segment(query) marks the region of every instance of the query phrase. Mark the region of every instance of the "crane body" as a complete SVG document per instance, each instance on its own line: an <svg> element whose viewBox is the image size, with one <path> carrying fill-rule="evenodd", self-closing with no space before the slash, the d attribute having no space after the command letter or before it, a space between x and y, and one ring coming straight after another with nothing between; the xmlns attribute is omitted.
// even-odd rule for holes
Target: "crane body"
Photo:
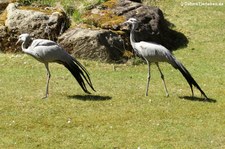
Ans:
<svg viewBox="0 0 225 149"><path fill-rule="evenodd" d="M132 48L133 48L135 53L146 61L148 65L148 73L146 91L146 96L148 96L148 92L151 75L150 74L150 67L151 63L155 63L156 64L161 75L162 80L164 85L165 93L166 91L166 96L170 96L169 95L164 78L164 76L160 68L158 63L161 62L166 62L170 64L176 69L178 69L187 81L191 89L192 95L193 96L194 96L193 87L193 85L199 90L206 100L208 98L204 92L197 83L188 71L183 65L183 64L178 61L172 54L168 49L163 46L159 44L148 42L143 41L137 42L135 41L134 36L134 32L138 27L138 21L134 18L130 18L128 21L124 22L132 25L130 36L130 40Z"/></svg>
<svg viewBox="0 0 225 149"><path fill-rule="evenodd" d="M47 72L46 93L44 97L45 98L47 98L49 93L49 83L51 75L49 68L49 63L51 62L55 62L64 65L71 73L77 81L83 90L85 92L89 94L90 93L87 89L85 84L85 80L86 82L91 88L91 89L95 91L88 73L84 66L74 58L70 55L60 46L55 42L50 40L42 39L32 39L29 34L21 34L18 39L17 44L22 41L22 51L27 54L31 56L40 62L44 63L47 71Z"/></svg>

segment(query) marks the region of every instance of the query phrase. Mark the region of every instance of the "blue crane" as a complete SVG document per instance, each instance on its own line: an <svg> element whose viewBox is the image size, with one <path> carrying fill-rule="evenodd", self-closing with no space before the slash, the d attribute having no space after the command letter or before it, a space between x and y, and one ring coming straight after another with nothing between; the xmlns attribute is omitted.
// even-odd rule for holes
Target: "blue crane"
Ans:
<svg viewBox="0 0 225 149"><path fill-rule="evenodd" d="M49 63L51 62L55 62L63 65L70 71L81 87L85 93L91 94L90 93L86 87L85 82L86 80L87 84L91 87L91 89L95 91L90 78L88 72L83 65L70 55L60 46L55 42L50 40L42 39L33 39L29 34L25 33L20 35L16 44L17 44L22 41L22 51L27 54L33 57L40 62L44 63L45 67L46 67L47 73L46 91L45 96L42 98L47 98L49 94L49 83L51 76L51 74L49 68Z"/></svg>
<svg viewBox="0 0 225 149"><path fill-rule="evenodd" d="M161 75L161 78L163 82L165 91L166 92L166 96L170 96L169 95L164 78L164 76L160 68L158 63L161 62L166 62L170 64L176 69L178 69L187 81L191 89L192 95L193 96L194 96L193 87L193 85L199 90L206 100L208 98L204 92L197 83L188 71L183 65L183 64L178 61L171 53L168 49L163 46L159 44L148 42L143 41L137 42L135 40L134 36L134 32L138 27L138 23L137 19L133 18L131 18L125 22L123 23L127 24L131 24L132 26L130 36L130 42L133 49L137 56L141 57L142 58L147 62L148 68L148 73L146 91L146 96L148 96L148 94L150 79L151 75L150 74L150 67L151 63L155 63Z"/></svg>

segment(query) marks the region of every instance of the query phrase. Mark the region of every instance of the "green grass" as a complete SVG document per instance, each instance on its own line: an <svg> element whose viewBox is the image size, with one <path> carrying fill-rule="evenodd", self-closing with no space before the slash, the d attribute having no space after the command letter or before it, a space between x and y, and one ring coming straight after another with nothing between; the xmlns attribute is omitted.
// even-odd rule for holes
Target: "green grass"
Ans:
<svg viewBox="0 0 225 149"><path fill-rule="evenodd" d="M0 54L0 144L0 148L91 148L165 148L224 148L225 140L225 133L224 129L225 119L225 103L224 99L225 69L224 57L225 53L224 47L225 20L224 7L180 7L180 1L172 2L176 4L173 6L170 1L156 2L165 13L165 17L170 21L176 25L175 29L184 33L189 38L189 44L187 48L181 49L174 52L174 54L186 67L202 88L210 98L216 100L216 102L207 102L199 101L199 98L195 100L189 100L183 96L190 96L191 92L188 85L180 73L175 70L168 64L160 64L163 70L170 95L170 97L166 98L160 76L156 66L152 65L152 78L148 97L144 97L147 72L147 66L142 64L135 66L127 64L106 64L92 61L80 60L90 72L93 83L97 91L90 95L84 94L72 76L63 66L55 64L50 64L52 75L50 83L50 97L46 100L42 100L45 91L46 71L44 65L39 63L31 57L21 54ZM199 91L194 89L196 96L201 97Z"/></svg>

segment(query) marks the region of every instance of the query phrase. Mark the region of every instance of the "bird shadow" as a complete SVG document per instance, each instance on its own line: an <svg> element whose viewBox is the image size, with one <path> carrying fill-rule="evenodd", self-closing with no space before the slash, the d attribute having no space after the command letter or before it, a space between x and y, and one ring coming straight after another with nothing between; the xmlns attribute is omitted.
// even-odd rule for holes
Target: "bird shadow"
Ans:
<svg viewBox="0 0 225 149"><path fill-rule="evenodd" d="M212 103L216 103L217 101L217 100L210 98L206 98L208 99L193 96L181 96L178 98L192 101L206 102Z"/></svg>
<svg viewBox="0 0 225 149"><path fill-rule="evenodd" d="M105 96L93 95L69 95L68 97L69 99L73 99L85 101L101 101L110 100L113 98L109 96Z"/></svg>

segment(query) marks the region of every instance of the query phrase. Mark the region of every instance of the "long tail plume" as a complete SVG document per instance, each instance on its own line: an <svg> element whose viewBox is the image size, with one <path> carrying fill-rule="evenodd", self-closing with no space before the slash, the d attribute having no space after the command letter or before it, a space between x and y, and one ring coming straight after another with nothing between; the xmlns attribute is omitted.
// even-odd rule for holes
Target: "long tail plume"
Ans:
<svg viewBox="0 0 225 149"><path fill-rule="evenodd" d="M86 81L93 91L95 91L94 87L93 86L88 72L82 64L75 59L73 58L72 60L66 63L66 62L62 64L72 73L72 74L75 78L83 90L85 92L89 94L91 93L87 90L84 80Z"/></svg>
<svg viewBox="0 0 225 149"><path fill-rule="evenodd" d="M197 83L185 67L178 61L172 56L171 58L172 58L175 64L172 64L174 67L180 71L187 81L191 89L192 93L192 95L194 95L193 90L193 86L191 85L194 85L201 93L205 98L205 99L209 99L208 98L204 92Z"/></svg>

